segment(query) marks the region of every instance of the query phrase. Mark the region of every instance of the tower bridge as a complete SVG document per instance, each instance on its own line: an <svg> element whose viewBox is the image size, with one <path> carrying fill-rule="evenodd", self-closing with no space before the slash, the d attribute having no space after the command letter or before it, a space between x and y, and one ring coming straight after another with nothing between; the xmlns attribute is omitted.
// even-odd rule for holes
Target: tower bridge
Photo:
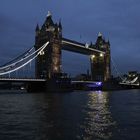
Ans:
<svg viewBox="0 0 140 140"><path fill-rule="evenodd" d="M26 80L29 82L40 82L42 81L37 81L40 79L45 79L45 81L52 78L53 76L57 74L62 73L62 62L61 58L62 54L62 50L65 50L85 55L90 56L90 59L89 59L91 67L91 80L94 81L106 81L110 79L111 75L111 68L110 64L111 62L110 45L109 41L106 41L103 37L101 33L99 33L96 41L95 44L86 44L78 42L77 41L65 38L62 34L62 26L61 22L55 24L53 20L52 21L52 16L50 12L49 11L45 21L41 27L40 28L37 24L35 31L35 41L34 50L33 48L29 49L26 53L24 53L12 61L0 67L0 75L2 75L9 74L22 68L34 60L35 60L35 78L36 80ZM20 80L17 76L17 81L27 81L25 80ZM14 81L16 80L12 80L10 81Z"/></svg>
<svg viewBox="0 0 140 140"><path fill-rule="evenodd" d="M91 80L98 81L106 81L110 78L111 74L110 61L110 45L109 41L105 41L101 33L98 34L98 37L95 44L91 44L89 45L72 40L66 38L62 36L62 26L61 22L57 23L53 23L52 16L49 12L43 25L40 28L37 24L36 30L35 45L35 50L36 50L46 42L49 41L49 44L47 48L43 55L38 56L36 62L36 69L35 67L36 73L36 78L50 78L56 73L61 73L62 71L61 67L62 63L61 57L62 53L62 50L65 50L74 52L90 56L91 70Z"/></svg>

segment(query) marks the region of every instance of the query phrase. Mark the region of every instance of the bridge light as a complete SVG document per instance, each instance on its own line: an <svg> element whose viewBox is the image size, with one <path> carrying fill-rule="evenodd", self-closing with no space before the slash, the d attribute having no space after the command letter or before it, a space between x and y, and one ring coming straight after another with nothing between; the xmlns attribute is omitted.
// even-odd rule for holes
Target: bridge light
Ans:
<svg viewBox="0 0 140 140"><path fill-rule="evenodd" d="M44 55L45 54L43 50L42 52L41 50L40 55Z"/></svg>
<svg viewBox="0 0 140 140"><path fill-rule="evenodd" d="M95 57L95 55L91 55L91 56L92 61Z"/></svg>
<svg viewBox="0 0 140 140"><path fill-rule="evenodd" d="M54 71L58 71L58 67L56 66L54 66Z"/></svg>
<svg viewBox="0 0 140 140"><path fill-rule="evenodd" d="M100 53L100 57L103 57L104 56L103 53Z"/></svg>
<svg viewBox="0 0 140 140"><path fill-rule="evenodd" d="M87 42L85 45L86 48L89 48L89 44Z"/></svg>

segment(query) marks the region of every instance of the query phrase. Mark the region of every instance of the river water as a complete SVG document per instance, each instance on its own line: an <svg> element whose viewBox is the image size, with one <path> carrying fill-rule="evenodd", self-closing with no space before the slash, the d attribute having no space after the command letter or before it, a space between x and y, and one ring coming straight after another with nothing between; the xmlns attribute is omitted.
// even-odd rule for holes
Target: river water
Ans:
<svg viewBox="0 0 140 140"><path fill-rule="evenodd" d="M0 140L139 140L140 138L140 90L125 90L123 91L113 91L109 92L93 91L77 91L70 93L64 93L62 94L58 93L53 94L39 93L35 94L27 93L23 91L0 91Z"/></svg>

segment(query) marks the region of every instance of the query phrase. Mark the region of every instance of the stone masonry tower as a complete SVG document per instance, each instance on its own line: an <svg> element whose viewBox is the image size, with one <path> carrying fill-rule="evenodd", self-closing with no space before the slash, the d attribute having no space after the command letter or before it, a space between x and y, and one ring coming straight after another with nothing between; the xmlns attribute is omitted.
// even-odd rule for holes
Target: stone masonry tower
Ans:
<svg viewBox="0 0 140 140"><path fill-rule="evenodd" d="M54 23L52 19L52 16L50 12L48 12L46 19L44 23L41 28L39 28L38 24L36 28L35 45L35 50L36 50L46 43L48 41L49 41L49 45L46 48L37 58L35 64L35 77L38 78L50 78L57 73L60 73L61 71L61 45L62 33L62 29L61 22L57 23Z"/></svg>
<svg viewBox="0 0 140 140"><path fill-rule="evenodd" d="M111 59L110 52L110 43L108 40L107 43L100 32L99 31L98 37L94 46L93 47L99 50L101 50L105 52L105 54L100 53L96 53L92 55L91 55L90 59L91 63L91 76L92 80L97 81L108 81L111 77L111 68L110 63Z"/></svg>

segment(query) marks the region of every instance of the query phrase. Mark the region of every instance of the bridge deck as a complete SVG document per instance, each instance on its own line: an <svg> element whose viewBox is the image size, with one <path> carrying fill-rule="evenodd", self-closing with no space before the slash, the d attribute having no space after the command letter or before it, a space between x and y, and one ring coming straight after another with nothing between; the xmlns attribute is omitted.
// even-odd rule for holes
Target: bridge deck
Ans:
<svg viewBox="0 0 140 140"><path fill-rule="evenodd" d="M44 82L48 80L45 79L23 79L9 78L0 78L0 82ZM102 82L92 81L71 81L71 83L100 83Z"/></svg>
<svg viewBox="0 0 140 140"><path fill-rule="evenodd" d="M16 79L12 78L0 78L0 82L45 82L47 80L43 79L18 79L14 78Z"/></svg>

